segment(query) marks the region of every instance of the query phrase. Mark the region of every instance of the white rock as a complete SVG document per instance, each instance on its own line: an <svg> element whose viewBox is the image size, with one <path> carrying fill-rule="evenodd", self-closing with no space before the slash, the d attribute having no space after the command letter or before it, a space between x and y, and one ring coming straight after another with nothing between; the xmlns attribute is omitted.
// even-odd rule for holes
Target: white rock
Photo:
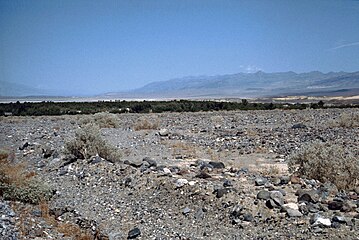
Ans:
<svg viewBox="0 0 359 240"><path fill-rule="evenodd" d="M284 208L288 208L296 210L299 210L299 208L297 204L295 203L288 203L283 205Z"/></svg>
<svg viewBox="0 0 359 240"><path fill-rule="evenodd" d="M177 179L176 183L176 187L178 188L182 187L187 184L188 184L188 180L186 179Z"/></svg>
<svg viewBox="0 0 359 240"><path fill-rule="evenodd" d="M323 218L319 217L314 223L313 226L319 226L317 225L321 226L330 227L331 225L331 220L327 218Z"/></svg>

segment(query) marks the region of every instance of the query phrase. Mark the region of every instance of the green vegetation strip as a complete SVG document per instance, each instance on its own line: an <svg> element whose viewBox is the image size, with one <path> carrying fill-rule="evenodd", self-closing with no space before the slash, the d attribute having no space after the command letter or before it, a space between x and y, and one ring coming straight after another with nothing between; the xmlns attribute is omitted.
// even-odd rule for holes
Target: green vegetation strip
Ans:
<svg viewBox="0 0 359 240"><path fill-rule="evenodd" d="M325 106L321 101L317 103L305 104L300 103L296 104L262 103L251 103L244 99L240 102L229 102L207 101L174 100L172 101L109 101L87 102L26 102L22 103L18 102L12 103L0 103L0 115L30 116L51 115L62 115L67 114L71 115L82 114L92 114L100 112L121 113L129 112L134 113L147 113L151 112L155 113L168 112L188 112L211 111L252 110L290 109L321 108L326 108L330 106ZM349 107L357 107L359 106L347 105L335 106L344 108Z"/></svg>

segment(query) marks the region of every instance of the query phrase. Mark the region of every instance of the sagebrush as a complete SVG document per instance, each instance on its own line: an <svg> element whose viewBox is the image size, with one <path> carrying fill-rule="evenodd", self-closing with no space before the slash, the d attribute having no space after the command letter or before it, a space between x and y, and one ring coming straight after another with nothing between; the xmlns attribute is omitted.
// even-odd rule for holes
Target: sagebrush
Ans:
<svg viewBox="0 0 359 240"><path fill-rule="evenodd" d="M354 112L350 113L345 113L341 114L339 118L336 120L335 125L339 127L348 128L350 128L359 127L359 113L355 113Z"/></svg>
<svg viewBox="0 0 359 240"><path fill-rule="evenodd" d="M136 122L133 127L135 131L142 130L147 130L154 129L158 129L160 125L160 121L158 117L156 116L149 116L143 117L145 116L141 117L140 117Z"/></svg>
<svg viewBox="0 0 359 240"><path fill-rule="evenodd" d="M77 159L87 159L93 156L97 155L109 161L114 162L118 161L121 156L118 149L110 144L102 138L98 125L90 123L77 130L75 134L75 138L65 143L65 153L74 155Z"/></svg>
<svg viewBox="0 0 359 240"><path fill-rule="evenodd" d="M46 201L50 199L52 195L52 191L51 187L46 184L35 177L35 173L26 171L26 164L22 163L13 163L11 157L8 152L4 150L0 150L0 194L4 199L9 200L15 200L35 204L39 203L41 201Z"/></svg>
<svg viewBox="0 0 359 240"><path fill-rule="evenodd" d="M330 182L336 185L339 189L350 190L358 186L359 180L359 161L358 156L350 152L341 145L317 142L313 142L304 146L298 151L290 156L288 164L290 171L295 173L302 177L319 180L324 183L326 182Z"/></svg>
<svg viewBox="0 0 359 240"><path fill-rule="evenodd" d="M100 112L92 115L89 115L81 117L79 120L80 125L85 125L91 123L97 124L99 127L100 128L117 128L120 126L118 118L116 115L116 114L104 112Z"/></svg>

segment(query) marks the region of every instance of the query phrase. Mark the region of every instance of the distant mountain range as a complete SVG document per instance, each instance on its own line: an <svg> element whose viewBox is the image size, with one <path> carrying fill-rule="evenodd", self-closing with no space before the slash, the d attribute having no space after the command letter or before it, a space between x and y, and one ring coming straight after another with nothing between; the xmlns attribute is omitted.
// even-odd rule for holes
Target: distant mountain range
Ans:
<svg viewBox="0 0 359 240"><path fill-rule="evenodd" d="M144 99L149 98L220 98L231 97L229 98L284 96L296 95L319 96L342 96L359 95L359 71L350 73L346 72L334 72L324 73L316 71L305 73L286 72L268 73L260 71L254 73L243 73L212 76L205 76L187 77L158 82L152 82L140 88L124 92L112 92L95 96L99 98L140 98ZM54 91L39 89L28 86L0 81L0 96L57 96L62 95L63 91Z"/></svg>
<svg viewBox="0 0 359 240"><path fill-rule="evenodd" d="M255 73L242 73L225 75L209 76L187 77L158 82L154 82L129 92L121 93L109 93L106 95L116 96L144 98L195 98L218 97L261 97L270 96L293 95L331 96L342 95L359 95L359 71L351 73L343 72L334 72L324 73L316 71L305 73L286 72L270 73L260 71Z"/></svg>

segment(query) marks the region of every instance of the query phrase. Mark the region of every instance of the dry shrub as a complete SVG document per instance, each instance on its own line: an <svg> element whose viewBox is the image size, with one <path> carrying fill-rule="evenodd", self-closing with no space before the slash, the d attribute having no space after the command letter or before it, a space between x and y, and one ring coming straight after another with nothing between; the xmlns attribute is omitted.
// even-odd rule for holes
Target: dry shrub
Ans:
<svg viewBox="0 0 359 240"><path fill-rule="evenodd" d="M111 113L103 112L99 112L101 113L95 113L94 115L90 116L82 116L79 120L80 125L86 125L92 123L96 124L100 127L98 128L117 128L120 126L119 121L116 115Z"/></svg>
<svg viewBox="0 0 359 240"><path fill-rule="evenodd" d="M52 191L50 187L46 184L42 182L38 179L34 177L36 175L32 172L26 172L26 164L22 163L14 163L10 160L12 155L4 150L0 150L0 194L4 199L11 200L16 200L35 204L41 201L50 199L52 195Z"/></svg>
<svg viewBox="0 0 359 240"><path fill-rule="evenodd" d="M280 175L281 172L279 167L274 165L269 165L271 166L266 165L261 171L262 175L267 176L276 176Z"/></svg>
<svg viewBox="0 0 359 240"><path fill-rule="evenodd" d="M173 150L172 154L175 158L180 156L186 158L195 158L197 157L197 153L195 148L193 145L185 143L180 141L177 141L172 143L168 146Z"/></svg>
<svg viewBox="0 0 359 240"><path fill-rule="evenodd" d="M75 138L67 142L66 143L65 153L74 155L77 159L87 159L93 156L98 155L103 158L109 161L114 162L118 161L120 159L120 155L119 150L115 147L111 145L102 138L98 125L91 123L84 126L78 130L75 134Z"/></svg>
<svg viewBox="0 0 359 240"><path fill-rule="evenodd" d="M324 183L328 181L336 185L339 189L350 190L356 187L359 182L359 161L358 156L356 156L350 152L345 150L342 146L334 144L315 142L303 146L298 152L291 155L288 164L290 172L296 172L299 176L311 179L315 179Z"/></svg>
<svg viewBox="0 0 359 240"><path fill-rule="evenodd" d="M351 113L345 113L341 114L339 118L335 121L333 125L338 127L349 128L359 127L359 113L355 113L353 112Z"/></svg>
<svg viewBox="0 0 359 240"><path fill-rule="evenodd" d="M139 130L143 130L158 129L160 125L160 121L158 117L156 116L151 116L145 117L143 116L138 119L134 125L134 130L139 131Z"/></svg>
<svg viewBox="0 0 359 240"><path fill-rule="evenodd" d="M70 223L61 223L57 226L56 230L59 232L64 234L64 237L71 237L72 239L79 240L93 240L94 238L91 234L85 231L81 230L81 229L78 225Z"/></svg>

